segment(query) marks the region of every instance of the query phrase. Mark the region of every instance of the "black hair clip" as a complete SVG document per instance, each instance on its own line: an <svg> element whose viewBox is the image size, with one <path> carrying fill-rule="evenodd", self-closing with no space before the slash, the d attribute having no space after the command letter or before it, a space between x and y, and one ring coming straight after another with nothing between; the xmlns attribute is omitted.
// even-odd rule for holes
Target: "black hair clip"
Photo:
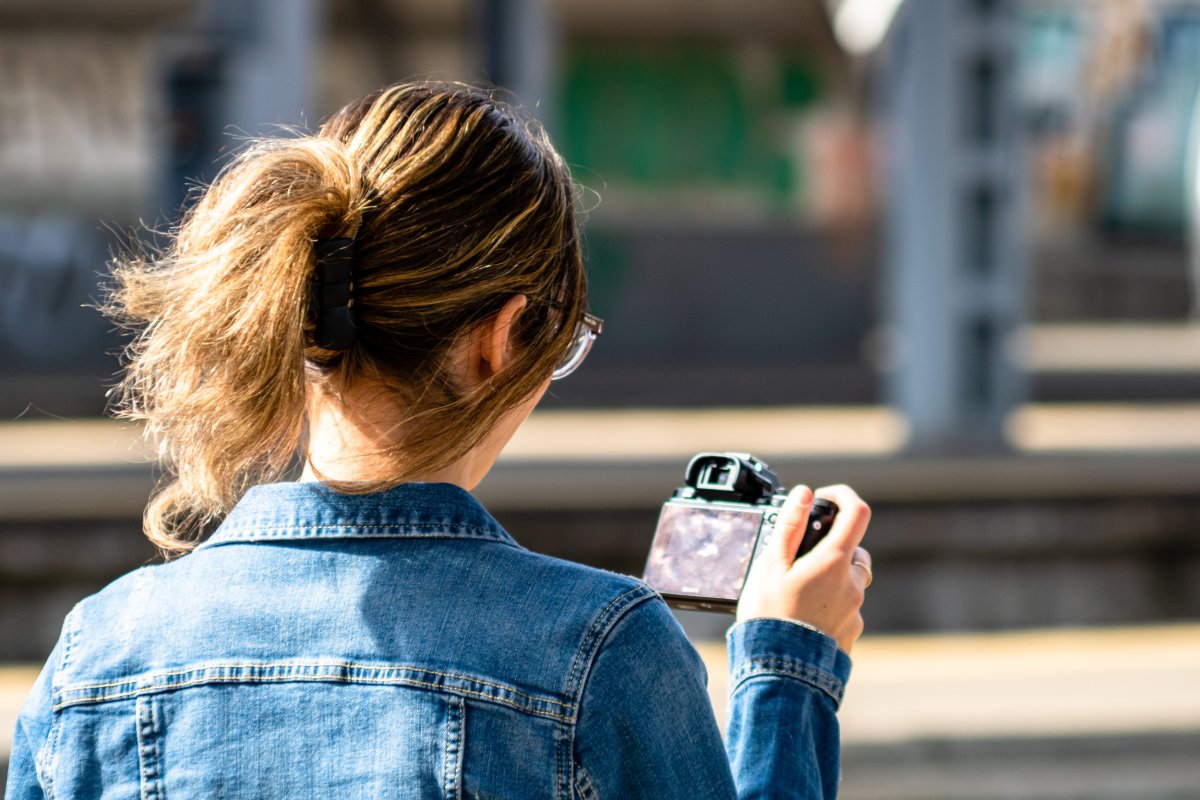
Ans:
<svg viewBox="0 0 1200 800"><path fill-rule="evenodd" d="M354 250L355 240L348 238L335 238L317 241L315 245L316 259L315 275L313 279L311 301L316 317L314 340L317 346L331 350L347 350L355 343L356 332L351 309Z"/></svg>

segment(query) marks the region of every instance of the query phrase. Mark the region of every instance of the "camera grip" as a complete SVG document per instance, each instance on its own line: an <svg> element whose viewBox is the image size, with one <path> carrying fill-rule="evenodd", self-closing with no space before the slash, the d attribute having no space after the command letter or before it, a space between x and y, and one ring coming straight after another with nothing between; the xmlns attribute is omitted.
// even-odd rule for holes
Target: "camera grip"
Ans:
<svg viewBox="0 0 1200 800"><path fill-rule="evenodd" d="M809 517L804 536L798 549L796 556L798 558L809 552L821 541L831 528L838 511L837 505L831 501L821 498L816 498Z"/></svg>

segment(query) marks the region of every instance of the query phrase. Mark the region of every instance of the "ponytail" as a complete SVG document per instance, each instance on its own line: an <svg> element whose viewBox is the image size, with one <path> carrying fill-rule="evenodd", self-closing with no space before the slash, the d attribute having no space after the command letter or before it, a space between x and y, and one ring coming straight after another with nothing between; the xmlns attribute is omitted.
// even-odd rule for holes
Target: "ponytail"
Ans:
<svg viewBox="0 0 1200 800"><path fill-rule="evenodd" d="M141 330L127 350L127 373L118 388L116 412L123 418L143 421L165 467L174 475L159 486L145 513L146 536L168 556L192 549L207 524L226 513L251 484L280 479L296 456L304 435L306 339L313 333L308 304L316 238L355 235L366 204L359 177L339 142L314 137L263 141L242 153L215 181L178 228L169 247L156 258L130 257L114 263L114 288L106 309L123 324Z"/></svg>
<svg viewBox="0 0 1200 800"><path fill-rule="evenodd" d="M343 108L310 137L261 141L242 153L208 189L160 254L117 259L108 310L119 322L139 332L127 351L127 373L118 390L117 414L143 423L168 473L146 510L145 534L168 555L190 551L209 524L226 514L252 484L282 479L305 449L308 390L342 396L360 380L380 389L378 400L394 403L397 439L382 446L378 469L348 484L325 480L334 490L359 493L379 490L454 463L485 437L510 409L540 390L569 350L587 304L570 172L539 125L483 92L459 85L401 84L381 90ZM463 389L450 377L445 356L462 335L499 310L514 294L528 297L513 364L484 384ZM322 260L318 309L309 309L318 241L332 264Z"/></svg>

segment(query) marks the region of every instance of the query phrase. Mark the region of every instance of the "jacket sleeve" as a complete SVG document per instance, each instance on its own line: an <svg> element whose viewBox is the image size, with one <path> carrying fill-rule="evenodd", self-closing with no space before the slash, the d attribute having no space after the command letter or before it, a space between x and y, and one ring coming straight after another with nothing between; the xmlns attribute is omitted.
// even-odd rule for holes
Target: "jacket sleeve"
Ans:
<svg viewBox="0 0 1200 800"><path fill-rule="evenodd" d="M9 761L5 800L44 800L46 795L40 782L37 770L37 758L48 737L52 722L52 686L55 668L59 660L61 643L55 648L34 685L17 718Z"/></svg>
<svg viewBox="0 0 1200 800"><path fill-rule="evenodd" d="M662 600L652 597L629 609L610 631L595 657L579 705L575 739L575 792L585 800L620 800L640 798L703 800L735 798L735 788L707 691L705 666Z"/></svg>
<svg viewBox="0 0 1200 800"><path fill-rule="evenodd" d="M710 705L704 664L661 599L654 598L632 607L612 628L594 660L581 697L575 737L575 794L585 800L640 798L698 800L764 797L826 798L820 789L832 781L831 791L835 792L839 754L836 722L832 718L837 705L811 680L796 677L818 672L821 665L803 660L813 652L837 647L822 635L789 623L753 621L734 627L730 645L739 648L733 677L738 680L732 698L728 755ZM787 669L763 661L786 651ZM807 647L793 652L798 630ZM744 630L750 634L750 648L743 647ZM814 636L823 640L818 648L808 639Z"/></svg>
<svg viewBox="0 0 1200 800"><path fill-rule="evenodd" d="M791 798L807 800L834 800L840 781L840 733L836 715L850 671L850 659L831 638L809 627L785 620L761 619L740 623L729 631L730 697L727 743L729 758L741 798Z"/></svg>

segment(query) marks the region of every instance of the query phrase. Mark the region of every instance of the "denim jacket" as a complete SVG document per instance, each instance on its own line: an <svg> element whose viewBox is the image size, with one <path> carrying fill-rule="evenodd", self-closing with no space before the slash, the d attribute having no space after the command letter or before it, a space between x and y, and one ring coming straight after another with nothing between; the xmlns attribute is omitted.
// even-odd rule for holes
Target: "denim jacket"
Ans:
<svg viewBox="0 0 1200 800"><path fill-rule="evenodd" d="M765 619L738 624L729 633L731 699L727 745L723 744L706 694L706 668L661 599L640 581L529 552L518 545L467 492L448 484L411 484L369 496L343 496L312 482L252 488L209 540L185 557L128 574L75 608L17 723L6 795L7 800L42 798L549 798L572 799L784 797L833 798L838 787L839 753L837 711L850 662L828 637L800 625Z"/></svg>

